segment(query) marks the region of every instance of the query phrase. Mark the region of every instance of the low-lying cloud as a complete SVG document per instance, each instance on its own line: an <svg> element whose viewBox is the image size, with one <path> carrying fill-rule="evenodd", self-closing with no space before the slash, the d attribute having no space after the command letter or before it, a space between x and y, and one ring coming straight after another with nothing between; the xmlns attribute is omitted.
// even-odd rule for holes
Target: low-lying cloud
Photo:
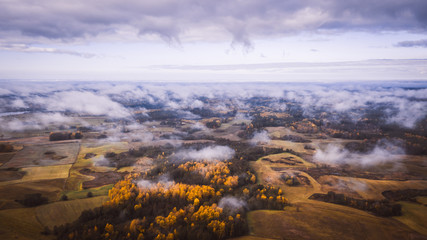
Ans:
<svg viewBox="0 0 427 240"><path fill-rule="evenodd" d="M64 92L59 92L55 93L51 96L47 97L42 97L36 98L34 102L40 105L49 111L69 111L81 114L100 115L105 115L110 117L121 118L130 116L129 111L120 104L111 100L108 96L105 96L86 91L66 91Z"/></svg>
<svg viewBox="0 0 427 240"><path fill-rule="evenodd" d="M263 144L268 144L271 140L271 138L269 136L267 131L259 131L261 132L256 132L250 141L250 142L252 145Z"/></svg>
<svg viewBox="0 0 427 240"><path fill-rule="evenodd" d="M347 112L354 122L363 119L368 111L380 106L380 114L385 123L396 124L408 128L413 128L423 119L427 116L427 98L427 89L421 84L402 83L398 82L387 84L363 84L359 85L347 84L316 84L304 85L292 83L280 84L237 83L224 85L199 83L195 84L183 83L158 84L154 83L65 83L60 85L52 83L29 83L6 84L4 92L13 95L1 97L0 102L0 111L4 112L23 111L31 110L40 111L72 112L82 115L103 115L113 118L129 117L133 111L139 111L142 115L146 113L146 109L163 108L174 112L177 116L188 119L200 119L198 115L194 114L192 110L196 108L209 109L216 113L220 111L247 110L252 107L250 102L251 98L264 97L270 99L267 105L275 111L289 111L301 109L305 117L317 117L313 115L320 112L333 113L328 116L341 116ZM241 112L236 112L235 120L251 120ZM409 64L425 64L425 61L411 60ZM202 98L224 100L215 102L201 101ZM383 61L382 65L394 64L393 61ZM378 62L368 62L362 64L369 66ZM337 121L341 119L326 119Z"/></svg>
<svg viewBox="0 0 427 240"><path fill-rule="evenodd" d="M366 153L353 153L343 148L339 145L333 144L328 144L325 148L321 149L317 149L315 154L313 157L314 160L319 163L331 165L343 165L347 164L355 166L368 167L377 166L375 165L391 164L394 166L398 165L401 161L404 150L398 146L392 145L393 144L378 145L372 150Z"/></svg>
<svg viewBox="0 0 427 240"><path fill-rule="evenodd" d="M219 207L229 212L235 213L236 212L240 212L244 211L247 206L246 202L244 200L236 198L237 197L228 196L221 198L221 199L218 204Z"/></svg>
<svg viewBox="0 0 427 240"><path fill-rule="evenodd" d="M181 150L174 155L175 158L180 160L189 161L213 161L217 160L222 161L230 159L234 156L235 152L234 150L227 146L208 146L210 147L206 147L199 150L191 149Z"/></svg>
<svg viewBox="0 0 427 240"><path fill-rule="evenodd" d="M86 125L87 123L83 120L67 116L60 113L35 113L30 116L18 117L11 116L7 117L0 117L0 130L5 131L17 131L34 130L38 130L48 128L54 126L58 127L59 126L64 126L74 124Z"/></svg>

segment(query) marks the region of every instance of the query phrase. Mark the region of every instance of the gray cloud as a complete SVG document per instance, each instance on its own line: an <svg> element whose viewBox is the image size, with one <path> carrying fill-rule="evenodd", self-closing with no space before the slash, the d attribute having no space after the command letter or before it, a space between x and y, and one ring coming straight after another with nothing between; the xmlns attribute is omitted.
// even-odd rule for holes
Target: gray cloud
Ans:
<svg viewBox="0 0 427 240"><path fill-rule="evenodd" d="M422 0L381 0L377 1L359 0L343 1L339 0L325 1L305 0L227 1L229 0L209 1L186 0L182 1L163 0L159 1L144 1L130 0L125 3L111 0L105 1L87 1L79 0L71 2L41 0L36 2L28 0L0 2L0 33L3 38L25 36L69 41L78 38L87 38L104 34L113 36L131 28L135 35L156 35L168 42L179 42L185 38L209 40L226 39L249 48L252 46L251 38L262 36L279 36L304 31L340 31L352 29L367 31L396 30L425 31L427 24L427 2Z"/></svg>
<svg viewBox="0 0 427 240"><path fill-rule="evenodd" d="M410 41L403 41L398 43L397 46L400 47L427 47L427 39L422 39L424 40Z"/></svg>
<svg viewBox="0 0 427 240"><path fill-rule="evenodd" d="M331 69L337 70L341 69L360 68L371 68L374 66L379 67L406 66L410 65L423 66L427 64L427 59L370 59L372 60L356 61L326 62L274 62L270 63L248 64L238 64L216 65L155 65L146 67L149 69L155 69L186 70L211 71L226 71L249 70L279 70L302 69L311 69L313 68L330 70Z"/></svg>
<svg viewBox="0 0 427 240"><path fill-rule="evenodd" d="M91 58L97 56L94 54L67 50L52 48L36 47L26 44L0 44L0 50L13 51L23 52L30 53L44 53L59 54L63 54L76 56L86 58Z"/></svg>

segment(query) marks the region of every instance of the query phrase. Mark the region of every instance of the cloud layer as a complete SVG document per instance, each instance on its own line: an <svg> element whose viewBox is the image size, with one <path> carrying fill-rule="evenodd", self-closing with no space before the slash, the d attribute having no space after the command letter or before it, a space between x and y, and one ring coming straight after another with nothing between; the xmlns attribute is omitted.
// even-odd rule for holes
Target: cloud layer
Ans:
<svg viewBox="0 0 427 240"><path fill-rule="evenodd" d="M210 109L214 111L222 111L231 113L236 110L246 111L251 109L250 98L266 97L271 98L266 106L270 107L277 111L301 111L305 117L311 117L322 112L328 113L328 121L340 121L332 117L338 115L345 116L354 121L360 121L373 111L381 115L381 120L387 123L398 124L404 127L412 128L427 116L427 89L425 83L406 82L359 84L312 84L282 83L233 83L225 84L153 83L82 83L72 82L59 84L55 83L24 82L15 84L4 84L4 88L0 92L0 110L3 126L8 126L12 129L16 129L14 123L7 123L11 118L6 116L15 113L30 112L59 113L51 118L65 124L68 113L80 115L104 115L111 118L127 118L131 121L134 111L146 116L147 109L160 108L171 111L181 118L192 119L200 119L194 109ZM254 140L268 142L267 136L257 134ZM140 131L133 128L132 133L139 134L144 131L143 126L135 124ZM241 120L248 118L242 113L236 112L236 117ZM206 130L204 126L199 124L192 127L195 129ZM41 123L36 125L46 126L43 119L33 119ZM218 102L206 101L213 98L222 100ZM142 138L134 137L144 141L153 137Z"/></svg>
<svg viewBox="0 0 427 240"><path fill-rule="evenodd" d="M333 0L329 1L302 0L291 0L287 1L275 0L259 1L255 0L243 1L234 0L204 1L191 0L177 1L168 0L152 1L145 1L130 0L125 3L118 1L88 1L78 0L73 2L40 0L36 2L28 0L22 0L14 1L9 0L0 2L0 33L3 39L25 37L66 41L107 36L111 39L120 34L121 38L135 39L135 36L156 36L168 42L179 42L183 40L227 40L250 47L252 37L278 36L304 31L345 31L351 29L370 31L387 30L402 30L425 31L427 24L427 2L418 0L381 0L373 2L368 0L348 1Z"/></svg>

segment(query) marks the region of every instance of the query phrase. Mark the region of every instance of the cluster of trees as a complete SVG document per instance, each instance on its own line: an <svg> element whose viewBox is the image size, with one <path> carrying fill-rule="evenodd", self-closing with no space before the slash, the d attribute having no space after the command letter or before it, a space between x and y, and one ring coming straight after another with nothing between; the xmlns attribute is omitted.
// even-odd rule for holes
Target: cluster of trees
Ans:
<svg viewBox="0 0 427 240"><path fill-rule="evenodd" d="M315 133L319 132L319 127L312 121L305 119L302 121L298 121L294 122L290 128L290 129L300 133Z"/></svg>
<svg viewBox="0 0 427 240"><path fill-rule="evenodd" d="M274 148L255 146L239 141L231 141L227 139L219 138L220 139L215 139L216 144L219 145L223 145L228 146L235 150L235 154L233 158L233 159L238 161L242 160L249 161L255 161L259 159L261 157L268 155L281 153L285 152L289 152L289 150L288 149L284 150L281 148ZM240 163L233 165L236 166L243 166L244 163L238 162Z"/></svg>
<svg viewBox="0 0 427 240"><path fill-rule="evenodd" d="M277 139L282 140L294 142L303 143L310 143L311 141L311 140L303 138L303 137L296 135L285 135L280 137Z"/></svg>
<svg viewBox="0 0 427 240"><path fill-rule="evenodd" d="M293 115L288 116L290 117L282 118L272 115L266 116L262 116L258 113L253 116L253 119L251 123L256 129L261 129L267 127L289 126L292 123L296 121L300 118Z"/></svg>
<svg viewBox="0 0 427 240"><path fill-rule="evenodd" d="M12 145L8 143L1 143L0 146L0 152L13 152L14 150L14 149L13 145Z"/></svg>
<svg viewBox="0 0 427 240"><path fill-rule="evenodd" d="M286 185L291 186L297 186L301 184L298 178L293 175L287 174L285 173L281 175L281 179L284 181Z"/></svg>
<svg viewBox="0 0 427 240"><path fill-rule="evenodd" d="M54 232L59 239L223 239L242 235L247 232L246 211L256 209L283 209L288 203L281 190L275 187L259 185L255 176L250 170L246 160L233 159L229 161L209 161L174 163L166 159L159 159L156 167L144 174L129 174L124 180L118 181L109 192L109 201L100 208L86 211L82 215L75 223L55 228ZM220 200L230 198L235 204L227 204ZM164 179L165 175L170 176L173 181ZM190 180L196 180L193 184Z"/></svg>
<svg viewBox="0 0 427 240"><path fill-rule="evenodd" d="M36 193L32 194L25 194L24 199L14 200L16 201L27 207L33 207L48 203L48 198L44 197L43 197L41 193Z"/></svg>
<svg viewBox="0 0 427 240"><path fill-rule="evenodd" d="M163 146L144 146L137 148L133 148L126 152L119 153L111 152L107 152L104 156L109 160L106 164L110 167L115 167L119 169L125 167L134 165L137 160L137 158L145 156L147 157L161 159L172 154L176 150L171 144L167 144ZM85 159L95 157L96 154L90 153L85 155Z"/></svg>
<svg viewBox="0 0 427 240"><path fill-rule="evenodd" d="M331 191L326 194L317 193L310 196L310 199L313 199L326 202L334 203L372 212L379 216L385 217L398 216L402 215L401 209L401 205L392 203L387 200L369 200L359 199L348 197L343 194L337 194Z"/></svg>
<svg viewBox="0 0 427 240"><path fill-rule="evenodd" d="M217 128L221 127L221 126L223 122L223 120L221 119L215 119L211 120L205 123L206 127L213 129L217 129Z"/></svg>
<svg viewBox="0 0 427 240"><path fill-rule="evenodd" d="M388 200L395 201L416 201L415 198L415 197L420 196L427 196L427 189L406 189L404 190L390 190L382 192L382 195L388 199Z"/></svg>
<svg viewBox="0 0 427 240"><path fill-rule="evenodd" d="M49 135L49 141L59 141L64 140L77 139L81 139L83 136L81 132L79 131L75 131L77 132L51 132Z"/></svg>

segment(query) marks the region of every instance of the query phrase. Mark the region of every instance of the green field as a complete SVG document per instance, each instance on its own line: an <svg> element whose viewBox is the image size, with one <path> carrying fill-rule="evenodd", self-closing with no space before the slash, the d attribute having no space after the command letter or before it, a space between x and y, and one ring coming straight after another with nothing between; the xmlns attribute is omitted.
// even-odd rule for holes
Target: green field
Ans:
<svg viewBox="0 0 427 240"><path fill-rule="evenodd" d="M74 191L64 191L61 193L61 197L64 193L68 198L69 199L82 199L87 197L87 194L88 192L92 192L93 196L106 196L108 195L108 191L113 187L113 184L109 184L109 185L102 186L97 188L93 188L80 190Z"/></svg>

